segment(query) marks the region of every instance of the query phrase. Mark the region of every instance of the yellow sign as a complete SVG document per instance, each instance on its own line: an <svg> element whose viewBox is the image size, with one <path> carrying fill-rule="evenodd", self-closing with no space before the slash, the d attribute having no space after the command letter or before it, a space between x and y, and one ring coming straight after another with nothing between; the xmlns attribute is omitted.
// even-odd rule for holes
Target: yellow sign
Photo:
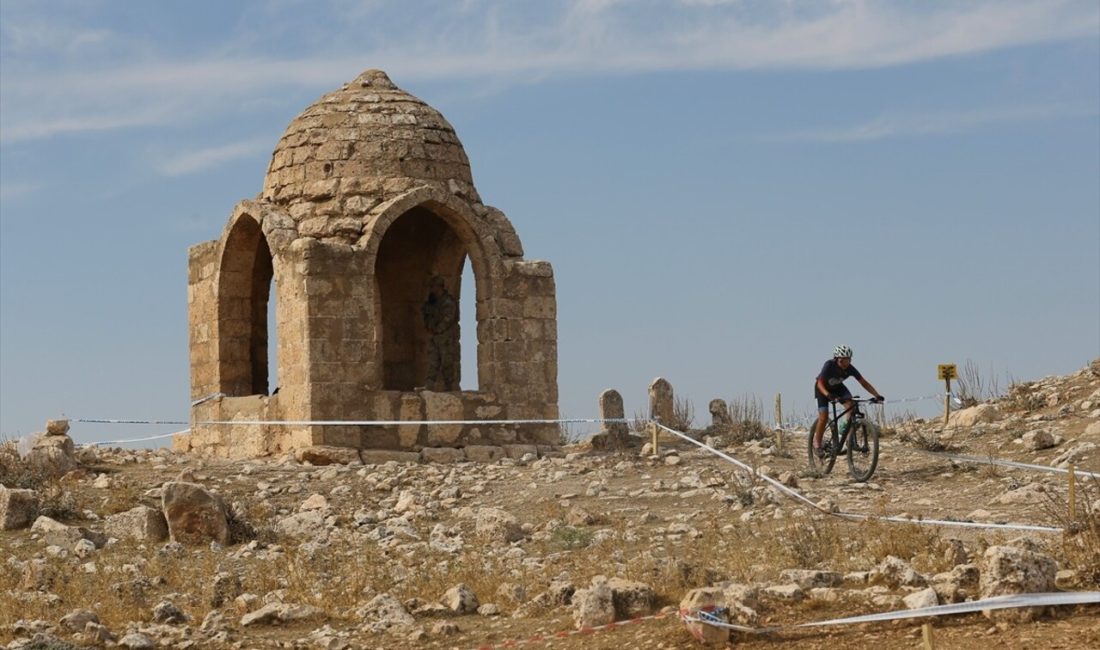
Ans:
<svg viewBox="0 0 1100 650"><path fill-rule="evenodd" d="M938 370L938 379L944 380L955 379L957 378L956 364L940 364L937 366Z"/></svg>

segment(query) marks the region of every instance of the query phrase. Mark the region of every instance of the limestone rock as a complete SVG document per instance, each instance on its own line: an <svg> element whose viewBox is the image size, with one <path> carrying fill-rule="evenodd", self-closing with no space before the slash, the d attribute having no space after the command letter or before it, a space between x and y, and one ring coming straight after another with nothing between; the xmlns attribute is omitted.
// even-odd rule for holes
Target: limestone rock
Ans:
<svg viewBox="0 0 1100 650"><path fill-rule="evenodd" d="M993 422L1001 418L1001 412L997 407L991 404L984 403L975 406L957 411L951 414L949 421L949 425L959 427L970 427L977 424Z"/></svg>
<svg viewBox="0 0 1100 650"><path fill-rule="evenodd" d="M273 602L243 616L240 621L241 627L262 624L289 623L303 621L321 619L325 616L322 609L312 606Z"/></svg>
<svg viewBox="0 0 1100 650"><path fill-rule="evenodd" d="M212 540L226 546L230 540L226 506L221 498L197 483L177 482L164 483L162 494L162 507L168 527L170 538L174 541L191 545L204 544Z"/></svg>
<svg viewBox="0 0 1100 650"><path fill-rule="evenodd" d="M160 542L168 539L168 529L166 520L162 512L144 505L140 505L127 511L108 516L104 522L104 529L107 534L118 539L130 539L139 541Z"/></svg>
<svg viewBox="0 0 1100 650"><path fill-rule="evenodd" d="M893 588L906 587L923 587L927 586L927 580L916 571L906 562L894 556L888 556L872 571L872 580L880 581Z"/></svg>
<svg viewBox="0 0 1100 650"><path fill-rule="evenodd" d="M39 498L36 492L28 489L9 489L0 485L0 530L14 530L28 527L38 515Z"/></svg>
<svg viewBox="0 0 1100 650"><path fill-rule="evenodd" d="M654 604L656 597L654 590L644 583L613 577L607 582L612 592L612 597L617 620L634 618L651 614L654 610Z"/></svg>
<svg viewBox="0 0 1100 650"><path fill-rule="evenodd" d="M466 459L472 462L480 462L489 463L498 461L506 456L504 448L499 446L479 445L469 445L465 447L465 453Z"/></svg>
<svg viewBox="0 0 1100 650"><path fill-rule="evenodd" d="M70 429L69 420L61 419L59 420L48 420L46 424L46 435L51 436L63 436L67 434Z"/></svg>
<svg viewBox="0 0 1100 650"><path fill-rule="evenodd" d="M463 583L455 586L447 590L442 598L442 604L451 611L457 614L471 614L476 613L480 604L476 595L470 587Z"/></svg>
<svg viewBox="0 0 1100 650"><path fill-rule="evenodd" d="M99 623L100 620L95 612L81 609L72 611L60 620L60 625L71 632L79 632L83 631L88 623Z"/></svg>
<svg viewBox="0 0 1100 650"><path fill-rule="evenodd" d="M1055 590L1055 581L1058 568L1056 560L1043 554L1010 546L993 546L988 548L982 558L980 581L980 595L982 599L1011 594L1051 592ZM1043 608L1022 608L987 611L986 616L994 619L1022 622L1032 621L1042 613Z"/></svg>
<svg viewBox="0 0 1100 650"><path fill-rule="evenodd" d="M935 589L930 587L910 594L903 598L906 608L911 609L922 609L939 605L939 598Z"/></svg>
<svg viewBox="0 0 1100 650"><path fill-rule="evenodd" d="M780 576L783 579L796 584L805 589L828 587L835 587L841 584L843 577L840 573L828 571L793 569L789 569L781 572Z"/></svg>
<svg viewBox="0 0 1100 650"><path fill-rule="evenodd" d="M343 465L359 465L363 463L358 450L353 448L321 445L296 449L293 454L298 462L307 462L315 466L325 466L334 464Z"/></svg>
<svg viewBox="0 0 1100 650"><path fill-rule="evenodd" d="M1056 446L1055 438L1051 432L1044 430L1035 430L1027 433L1021 438L1026 449L1034 451L1050 448Z"/></svg>
<svg viewBox="0 0 1100 650"><path fill-rule="evenodd" d="M681 601L679 606L682 614L697 618L700 611L705 611L716 617L721 622L728 622L728 617L717 609L724 609L726 605L722 589L715 587L706 587L690 590ZM701 622L686 622L687 629L697 640L709 647L724 647L728 644L730 633L729 629L706 624Z"/></svg>
<svg viewBox="0 0 1100 650"><path fill-rule="evenodd" d="M383 593L377 595L361 609L357 613L367 619L375 631L380 631L395 627L405 627L415 625L415 620L400 601L388 593Z"/></svg>
<svg viewBox="0 0 1100 650"><path fill-rule="evenodd" d="M461 449L457 449L448 447L425 447L420 453L423 460L429 463L449 464L461 462L466 460L465 452Z"/></svg>
<svg viewBox="0 0 1100 650"><path fill-rule="evenodd" d="M510 543L524 538L524 532L515 517L509 513L499 508L482 508L477 511L475 529L478 534L484 536L497 543Z"/></svg>
<svg viewBox="0 0 1100 650"><path fill-rule="evenodd" d="M572 615L578 629L605 625L615 620L615 609L612 589L604 576L596 576L589 587L577 590L572 596Z"/></svg>

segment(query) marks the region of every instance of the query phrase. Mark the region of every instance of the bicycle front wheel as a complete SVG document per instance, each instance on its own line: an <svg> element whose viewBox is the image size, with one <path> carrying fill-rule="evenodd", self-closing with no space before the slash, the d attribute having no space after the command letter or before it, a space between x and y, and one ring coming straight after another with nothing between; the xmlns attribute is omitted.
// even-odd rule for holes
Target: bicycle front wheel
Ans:
<svg viewBox="0 0 1100 650"><path fill-rule="evenodd" d="M877 427L870 425L863 421L853 423L848 433L848 447L847 451L849 468L852 476L857 482L864 482L870 479L876 469L879 456L879 432Z"/></svg>
<svg viewBox="0 0 1100 650"><path fill-rule="evenodd" d="M819 458L814 447L814 434L815 424L811 424L808 436L808 457L810 469L818 476L823 476L831 472L836 460L836 442L837 438L834 431L827 427L823 438L823 446L826 451L823 456Z"/></svg>

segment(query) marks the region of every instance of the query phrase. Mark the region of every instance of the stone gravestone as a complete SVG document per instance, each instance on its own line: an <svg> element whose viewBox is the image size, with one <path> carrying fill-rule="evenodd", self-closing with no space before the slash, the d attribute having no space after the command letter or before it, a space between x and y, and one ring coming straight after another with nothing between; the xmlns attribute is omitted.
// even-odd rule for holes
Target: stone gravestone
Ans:
<svg viewBox="0 0 1100 650"><path fill-rule="evenodd" d="M600 433L593 436L591 440L593 448L608 448L620 446L629 440L629 428L625 422L602 422ZM599 395L599 416L601 420L612 419L621 419L625 418L623 398L620 393L613 389L607 389Z"/></svg>
<svg viewBox="0 0 1100 650"><path fill-rule="evenodd" d="M713 399L709 404L709 411L711 415L711 427L716 432L726 431L731 428L732 422L727 403L721 399Z"/></svg>
<svg viewBox="0 0 1100 650"><path fill-rule="evenodd" d="M650 385L648 390L649 396L650 416L669 428L674 425L674 398L673 389L668 380L658 376Z"/></svg>

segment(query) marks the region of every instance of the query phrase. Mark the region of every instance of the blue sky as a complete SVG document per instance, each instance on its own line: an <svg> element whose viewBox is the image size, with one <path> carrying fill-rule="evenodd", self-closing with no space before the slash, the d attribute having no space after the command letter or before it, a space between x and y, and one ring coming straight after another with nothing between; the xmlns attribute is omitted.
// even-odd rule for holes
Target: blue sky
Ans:
<svg viewBox="0 0 1100 650"><path fill-rule="evenodd" d="M0 433L10 438L39 430L52 417L187 419L186 248L217 237L236 202L257 195L271 152L289 121L315 99L369 68L384 68L397 84L442 111L464 143L482 199L509 215L530 257L553 262L558 285L560 410L566 417L595 417L598 392L613 386L624 395L628 415L644 410L646 386L661 375L693 402L701 425L710 399L755 395L767 405L781 392L788 415L809 414L811 379L837 342L856 348L855 364L890 399L924 396L940 390L935 364L971 360L1001 384L1075 371L1100 354L1100 9L1094 0L933 2L692 0L454 1L81 2L5 0L0 5ZM77 441L150 435L169 428L78 425ZM890 412L937 413L937 401L894 404Z"/></svg>

